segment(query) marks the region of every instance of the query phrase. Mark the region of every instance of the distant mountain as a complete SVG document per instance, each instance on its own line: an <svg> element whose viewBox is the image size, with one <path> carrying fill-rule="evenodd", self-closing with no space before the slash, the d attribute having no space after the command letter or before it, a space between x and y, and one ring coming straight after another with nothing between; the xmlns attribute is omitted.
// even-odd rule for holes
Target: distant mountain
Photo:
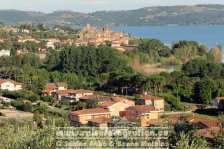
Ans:
<svg viewBox="0 0 224 149"><path fill-rule="evenodd" d="M41 23L52 26L57 25L61 25L82 26L88 23L94 26L129 26L166 25L201 25L220 24L224 24L224 5L197 5L193 6L169 6L151 7L143 8L135 10L115 11L100 11L92 13L84 13L69 11L56 11L51 13L47 13L30 11L6 10L0 10L0 22L7 24L13 24L32 23L36 24Z"/></svg>

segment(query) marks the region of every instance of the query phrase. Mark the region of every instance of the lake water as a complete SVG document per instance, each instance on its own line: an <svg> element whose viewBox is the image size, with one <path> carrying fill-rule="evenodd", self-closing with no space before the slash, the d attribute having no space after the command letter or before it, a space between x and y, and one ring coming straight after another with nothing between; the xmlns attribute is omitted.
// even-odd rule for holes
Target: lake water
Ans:
<svg viewBox="0 0 224 149"><path fill-rule="evenodd" d="M224 48L224 25L212 25L208 26L145 26L125 27L111 27L112 30L128 33L135 37L146 38L151 38L160 39L163 43L167 44L171 44L176 41L183 40L194 40L207 45L210 47L212 47L218 44L218 45L222 45Z"/></svg>
<svg viewBox="0 0 224 149"><path fill-rule="evenodd" d="M110 27L110 29L117 31L126 33L130 33L132 37L147 38L153 38L161 40L164 44L170 45L174 42L182 40L191 40L196 41L200 43L205 44L210 48L214 47L216 45L221 45L223 48L223 53L224 51L224 25L210 25L206 26L146 26L116 27ZM182 67L171 66L167 66L163 68L167 68L169 72L171 72L175 70L178 70ZM223 64L224 62L224 55L223 57Z"/></svg>
<svg viewBox="0 0 224 149"><path fill-rule="evenodd" d="M110 29L126 33L130 33L132 37L149 38L153 38L161 40L164 44L171 45L173 42L181 40L192 40L197 41L200 43L205 44L210 48L214 47L216 45L221 45L223 48L223 52L224 50L224 25L210 25L206 26L144 26L124 27L110 27ZM223 61L224 63L224 58Z"/></svg>

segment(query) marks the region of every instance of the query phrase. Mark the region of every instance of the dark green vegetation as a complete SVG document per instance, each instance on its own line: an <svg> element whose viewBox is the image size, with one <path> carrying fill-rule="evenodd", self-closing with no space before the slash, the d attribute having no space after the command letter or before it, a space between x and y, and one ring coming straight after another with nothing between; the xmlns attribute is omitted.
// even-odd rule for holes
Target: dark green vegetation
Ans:
<svg viewBox="0 0 224 149"><path fill-rule="evenodd" d="M180 6L158 7L148 7L140 9L135 10L121 11L100 11L92 13L82 13L70 11L57 11L52 13L32 12L21 11L13 10L4 10L0 11L0 19L2 23L9 24L18 24L22 22L24 23L27 22L37 24L40 22L48 25L52 25L52 26L56 24L61 25L70 24L74 26L84 26L87 22L95 26L116 26L123 25L132 26L155 25L171 25L175 24L182 25L201 25L220 24L224 24L223 18L224 14L223 5L197 5L195 6Z"/></svg>
<svg viewBox="0 0 224 149"><path fill-rule="evenodd" d="M170 106L167 107L167 110L182 109L187 107L180 105L180 101L199 103L211 104L211 99L221 94L224 90L223 80L224 74L224 69L221 63L221 47L216 47L210 50L205 45L201 45L193 41L181 41L173 44L171 49L158 40L152 39L145 39L132 41L131 44L136 44L139 46L134 50L129 52L123 53L109 47L103 46L96 47L92 46L83 47L67 46L61 45L59 50L49 50L45 60L40 60L37 54L33 50L29 50L29 53L21 56L0 57L0 67L1 77L5 79L10 78L25 84L25 89L34 93L39 93L47 82L67 82L70 89L84 88L114 93L131 95L140 93L140 91L147 91L156 95L160 95L165 97ZM152 63L175 64L183 64L183 70L170 73L162 73L158 75L149 76L135 71L132 66L132 61L137 61L142 64ZM39 100L35 97L24 95L26 99L31 101ZM14 49L17 45L14 41L10 46ZM127 91L123 89L127 87Z"/></svg>

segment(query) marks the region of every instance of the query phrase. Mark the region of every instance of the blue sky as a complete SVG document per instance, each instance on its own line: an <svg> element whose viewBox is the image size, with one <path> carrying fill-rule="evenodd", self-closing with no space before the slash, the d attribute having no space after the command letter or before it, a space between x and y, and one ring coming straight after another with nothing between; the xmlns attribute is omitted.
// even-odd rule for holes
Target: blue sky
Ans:
<svg viewBox="0 0 224 149"><path fill-rule="evenodd" d="M26 10L30 10L47 12L51 12L57 10L69 10L83 12L90 12L104 10L127 10L134 9L151 6L160 6L181 5L185 5L206 4L224 4L224 0L0 0L1 4L0 9L11 9Z"/></svg>

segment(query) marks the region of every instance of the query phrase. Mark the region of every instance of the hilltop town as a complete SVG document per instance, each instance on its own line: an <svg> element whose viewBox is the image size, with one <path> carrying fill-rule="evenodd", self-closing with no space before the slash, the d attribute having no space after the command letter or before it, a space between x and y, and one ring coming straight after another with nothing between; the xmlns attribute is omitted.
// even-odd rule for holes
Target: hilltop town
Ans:
<svg viewBox="0 0 224 149"><path fill-rule="evenodd" d="M40 57L44 57L47 51L51 49L59 49L55 46L66 45L74 45L78 47L81 46L85 46L89 45L96 46L105 45L107 44L113 48L122 51L131 50L135 48L135 45L129 45L129 41L133 40L136 38L130 37L126 34L109 30L106 26L101 29L97 30L96 28L92 27L88 24L81 29L74 31L70 28L68 30L61 28L48 29L44 29L44 26L40 24L40 25L35 28L28 24L26 25L21 25L20 27L6 26L1 29L9 33L9 32L13 34L13 36L0 39L0 43L6 42L3 41L8 41L7 44L12 38L14 42L18 42L16 49L16 54L19 55L27 53L31 50L35 52L41 53ZM10 56L10 47L6 47L2 46L0 52L0 56ZM9 43L9 45L11 44L13 43ZM22 45L23 42L23 47Z"/></svg>

